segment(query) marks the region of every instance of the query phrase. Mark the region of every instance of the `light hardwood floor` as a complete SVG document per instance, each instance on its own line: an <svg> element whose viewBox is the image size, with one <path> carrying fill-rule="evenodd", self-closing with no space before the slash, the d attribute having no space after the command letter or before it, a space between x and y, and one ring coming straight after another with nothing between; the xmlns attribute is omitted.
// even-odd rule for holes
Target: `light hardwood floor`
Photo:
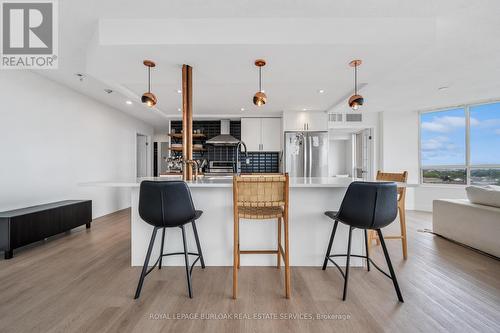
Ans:
<svg viewBox="0 0 500 333"><path fill-rule="evenodd" d="M77 229L70 233L15 252L13 260L0 260L0 332L204 332L383 332L500 332L500 262L419 230L431 227L431 214L419 212L407 212L409 244L408 261L402 261L400 241L389 241L388 245L405 300L404 304L398 303L391 281L375 270L371 272L358 268L351 271L347 301L341 302L342 280L335 268L331 267L325 272L320 268L292 267L292 299L286 300L283 294L283 267L280 274L274 267L242 267L240 277L240 294L237 300L231 299L232 283L232 267L218 267L196 268L193 273L194 299L187 298L184 267L170 267L154 271L147 277L140 300L134 302L133 297L140 270L130 267L130 236L129 209L95 220L91 230ZM303 319L242 319L206 320L165 319L166 316L189 314L200 316L209 313L217 315L242 315L267 314L303 316ZM349 315L347 320L310 320L318 314ZM373 251L376 262L383 263L380 246L374 246ZM210 223L201 219L198 223Z"/></svg>

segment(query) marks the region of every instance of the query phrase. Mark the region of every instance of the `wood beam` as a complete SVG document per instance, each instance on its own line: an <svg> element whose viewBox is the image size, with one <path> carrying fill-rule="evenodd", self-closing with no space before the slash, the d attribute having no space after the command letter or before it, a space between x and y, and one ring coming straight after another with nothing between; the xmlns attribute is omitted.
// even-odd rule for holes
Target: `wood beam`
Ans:
<svg viewBox="0 0 500 333"><path fill-rule="evenodd" d="M193 139L192 135L193 131L192 102L192 67L185 64L182 67L182 91L183 109L182 113L183 115L182 119L183 137L183 160L193 160ZM184 164L183 173L183 180L192 180L193 174L192 165Z"/></svg>

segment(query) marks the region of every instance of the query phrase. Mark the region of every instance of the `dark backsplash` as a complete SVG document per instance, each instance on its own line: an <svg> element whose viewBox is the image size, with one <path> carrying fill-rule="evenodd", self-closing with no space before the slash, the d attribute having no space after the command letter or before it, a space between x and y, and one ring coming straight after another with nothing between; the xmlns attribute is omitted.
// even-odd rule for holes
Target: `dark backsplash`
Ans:
<svg viewBox="0 0 500 333"><path fill-rule="evenodd" d="M193 139L193 143L198 143L203 144L206 151L202 152L193 152L193 159L202 159L206 158L210 161L233 161L235 158L235 147L205 145L205 141L220 134L220 121L193 121L193 131L200 130L207 137L202 139ZM244 154L240 153L242 163L241 166L243 173L272 173L279 172L279 152L249 152L248 157L250 161L249 165L245 165L244 160ZM230 134L236 138L241 139L241 121L230 121ZM182 121L171 121L171 129L175 129L176 133L180 133L182 128Z"/></svg>

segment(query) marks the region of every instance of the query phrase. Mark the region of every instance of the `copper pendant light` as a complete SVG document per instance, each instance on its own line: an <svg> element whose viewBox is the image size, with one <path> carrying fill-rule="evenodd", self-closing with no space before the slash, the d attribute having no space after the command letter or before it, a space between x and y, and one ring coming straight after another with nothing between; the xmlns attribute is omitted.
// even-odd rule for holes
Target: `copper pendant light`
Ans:
<svg viewBox="0 0 500 333"><path fill-rule="evenodd" d="M259 68L259 91L254 95L253 99L253 103L257 106L261 106L265 104L267 100L267 96L266 95L262 90L262 75L261 70L262 72L262 67L266 65L266 61L262 59L258 59L255 61L255 65Z"/></svg>
<svg viewBox="0 0 500 333"><path fill-rule="evenodd" d="M144 60L143 63L147 68L148 66L148 91L142 95L141 99L142 103L145 103L148 107L152 107L156 105L157 103L157 98L151 91L151 68L155 67L157 65L151 60Z"/></svg>
<svg viewBox="0 0 500 333"><path fill-rule="evenodd" d="M354 67L355 77L355 93L349 99L348 103L350 108L355 111L360 109L359 108L363 105L364 101L364 98L360 95L358 94L357 89L357 67L361 65L363 61L359 60L352 60L349 64L349 66Z"/></svg>

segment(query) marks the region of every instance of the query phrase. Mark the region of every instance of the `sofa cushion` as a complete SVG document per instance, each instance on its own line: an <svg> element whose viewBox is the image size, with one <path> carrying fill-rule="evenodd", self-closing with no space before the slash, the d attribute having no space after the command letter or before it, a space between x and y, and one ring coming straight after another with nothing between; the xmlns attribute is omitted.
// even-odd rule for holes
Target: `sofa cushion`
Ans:
<svg viewBox="0 0 500 333"><path fill-rule="evenodd" d="M484 187L474 186L470 186L466 187L467 196L470 202L477 204L486 205L496 207L500 207L500 186L489 185Z"/></svg>

